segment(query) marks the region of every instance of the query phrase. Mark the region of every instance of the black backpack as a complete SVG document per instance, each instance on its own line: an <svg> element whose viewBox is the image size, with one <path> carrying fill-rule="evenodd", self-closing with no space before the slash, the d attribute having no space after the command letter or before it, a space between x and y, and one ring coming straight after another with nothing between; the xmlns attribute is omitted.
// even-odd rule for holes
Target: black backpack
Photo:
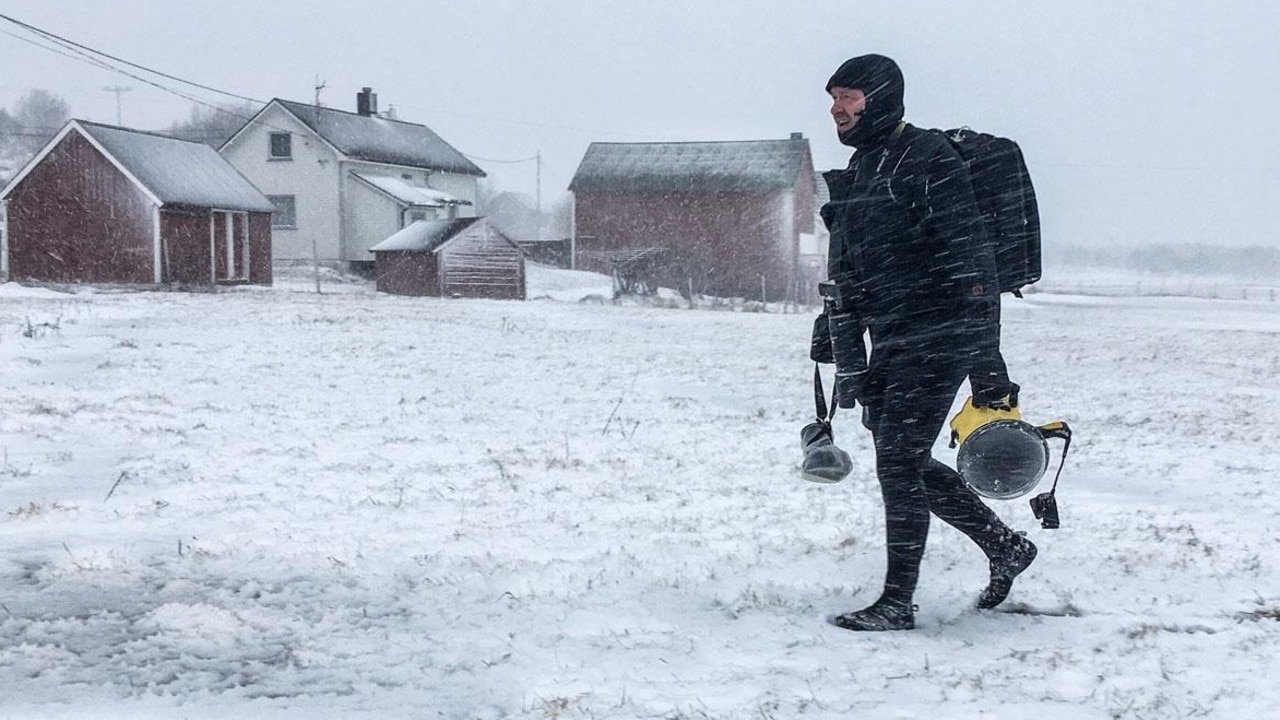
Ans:
<svg viewBox="0 0 1280 720"><path fill-rule="evenodd" d="M1040 225L1034 189L1020 148L1014 141L989 134L975 132L966 127L945 131L945 135L967 165L978 206L994 249L1000 290L1021 297L1021 288L1039 280L1042 274Z"/></svg>

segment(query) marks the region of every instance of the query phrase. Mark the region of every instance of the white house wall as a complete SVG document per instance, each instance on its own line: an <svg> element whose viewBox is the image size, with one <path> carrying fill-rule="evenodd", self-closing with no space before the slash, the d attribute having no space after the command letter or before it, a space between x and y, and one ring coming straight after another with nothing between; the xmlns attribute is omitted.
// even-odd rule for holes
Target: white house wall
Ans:
<svg viewBox="0 0 1280 720"><path fill-rule="evenodd" d="M461 200L466 200L472 204L456 207L456 217L476 217L476 206L478 195L478 180L476 176L438 171L431 174L428 184L433 189L441 191Z"/></svg>
<svg viewBox="0 0 1280 720"><path fill-rule="evenodd" d="M400 179L412 185L441 191L473 204L456 207L455 217L474 217L478 190L477 177L409 167L350 160L342 162L344 182L343 195L350 211L343 219L343 235L347 251L345 259L351 261L371 261L373 256L367 252L369 247L385 239L402 227L396 203L385 195L376 191L352 175L356 173L371 176L386 176ZM448 208L439 208L433 219L449 219ZM396 224L387 230L387 216ZM393 207L389 212L382 209L388 206Z"/></svg>
<svg viewBox="0 0 1280 720"><path fill-rule="evenodd" d="M349 210L343 219L347 253L346 261L372 262L375 256L367 250L402 229L401 215L403 206L382 192L371 187L366 183L354 177L348 172L345 177L346 186L344 194Z"/></svg>
<svg viewBox="0 0 1280 720"><path fill-rule="evenodd" d="M343 260L340 232L340 192L337 155L332 148L291 115L273 105L262 113L252 127L246 128L235 141L220 151L224 158L265 195L291 195L295 196L296 228L272 228L273 257L277 260L312 260L314 241L320 261ZM292 160L269 160L270 132L287 131L292 133Z"/></svg>

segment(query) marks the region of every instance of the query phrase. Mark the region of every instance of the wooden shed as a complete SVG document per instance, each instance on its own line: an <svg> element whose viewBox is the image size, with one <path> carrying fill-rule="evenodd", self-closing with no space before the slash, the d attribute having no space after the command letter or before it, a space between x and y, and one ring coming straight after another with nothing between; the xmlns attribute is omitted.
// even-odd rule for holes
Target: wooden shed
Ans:
<svg viewBox="0 0 1280 720"><path fill-rule="evenodd" d="M569 187L574 196L574 268L612 274L628 257L662 258L654 266L655 280L664 286L704 294L769 300L800 299L814 292L800 265L801 238L814 234L814 192L813 167L808 141L797 132L788 139L751 141L650 143L591 143Z"/></svg>
<svg viewBox="0 0 1280 720"><path fill-rule="evenodd" d="M522 300L526 298L525 256L520 248L483 218L473 217L438 221L416 221L369 249L375 256L376 290L392 294L417 296L470 297Z"/></svg>
<svg viewBox="0 0 1280 720"><path fill-rule="evenodd" d="M73 119L0 192L6 224L0 256L6 276L15 281L204 285L271 282L271 214L276 207L209 146L156 134Z"/></svg>

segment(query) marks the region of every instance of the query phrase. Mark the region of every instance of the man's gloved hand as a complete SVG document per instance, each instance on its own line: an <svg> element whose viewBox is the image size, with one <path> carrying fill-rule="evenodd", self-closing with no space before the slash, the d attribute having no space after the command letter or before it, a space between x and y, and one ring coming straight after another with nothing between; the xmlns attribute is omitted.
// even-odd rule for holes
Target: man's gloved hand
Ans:
<svg viewBox="0 0 1280 720"><path fill-rule="evenodd" d="M998 420L1021 420L1021 414L1017 406L1017 396L1015 392L1001 398L979 404L973 397L967 399L963 407L950 421L951 434L949 446L954 448L980 427Z"/></svg>

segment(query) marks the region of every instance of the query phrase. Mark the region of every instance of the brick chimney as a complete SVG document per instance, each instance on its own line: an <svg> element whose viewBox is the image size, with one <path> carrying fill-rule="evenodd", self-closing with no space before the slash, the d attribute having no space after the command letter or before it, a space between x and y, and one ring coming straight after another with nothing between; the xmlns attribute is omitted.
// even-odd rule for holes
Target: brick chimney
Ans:
<svg viewBox="0 0 1280 720"><path fill-rule="evenodd" d="M377 95L373 91L371 87L364 87L357 95L357 113L362 116L370 117L377 116L378 112L377 107Z"/></svg>

